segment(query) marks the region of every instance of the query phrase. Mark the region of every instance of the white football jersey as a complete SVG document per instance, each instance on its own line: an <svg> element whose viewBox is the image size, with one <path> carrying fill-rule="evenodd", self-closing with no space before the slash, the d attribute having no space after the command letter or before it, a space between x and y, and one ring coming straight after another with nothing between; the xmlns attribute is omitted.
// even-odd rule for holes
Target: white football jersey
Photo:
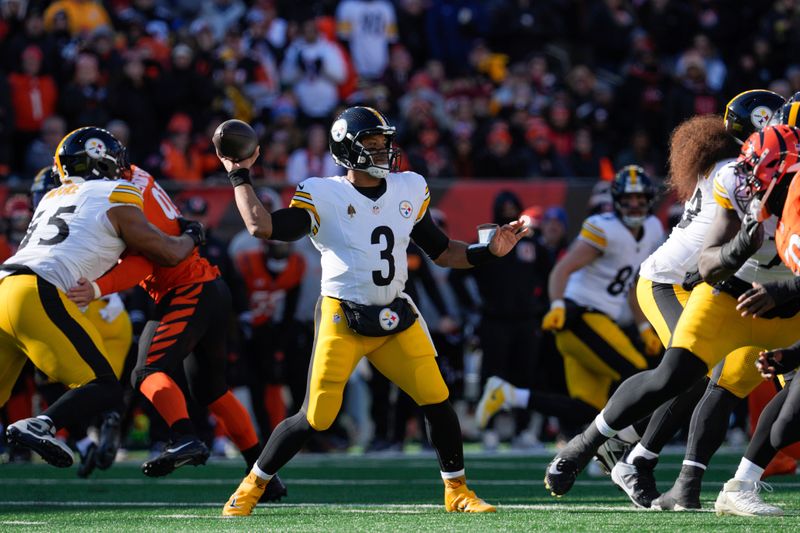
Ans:
<svg viewBox="0 0 800 533"><path fill-rule="evenodd" d="M396 42L398 34L394 7L390 1L384 0L365 2L361 1L345 0L338 5L336 14L337 24L337 31L340 37L350 41L350 52L355 69L361 76L369 78L376 78L381 76L388 65L389 58L388 47L389 43Z"/></svg>
<svg viewBox="0 0 800 533"><path fill-rule="evenodd" d="M653 282L673 284L681 284L687 272L695 270L702 249L705 236L716 214L718 204L714 198L713 191L714 177L721 168L735 160L726 159L719 162L705 175L700 177L691 198L686 202L681 220L672 230L667 240L641 264L640 276Z"/></svg>
<svg viewBox="0 0 800 533"><path fill-rule="evenodd" d="M360 193L344 176L324 178L310 178L299 184L290 205L306 209L311 219L311 241L321 253L322 276L321 295L371 305L387 305L403 292L407 278L407 249L413 227L425 215L430 197L426 182L422 176L412 172L388 173L386 179L386 190L381 197L374 201Z"/></svg>
<svg viewBox="0 0 800 533"><path fill-rule="evenodd" d="M790 279L794 274L784 265L777 252L775 241L775 234L778 222L777 217L771 216L762 223L764 230L764 237L762 246L754 255L750 257L740 269L736 272L735 276L749 283L756 282L760 283ZM729 163L718 172L714 179L714 198L722 208L735 210L740 219L744 218L745 212L736 197L736 193L740 180L734 172L734 163Z"/></svg>
<svg viewBox="0 0 800 533"><path fill-rule="evenodd" d="M589 217L584 222L578 238L602 252L594 261L571 274L568 280L564 296L582 306L593 308L606 314L615 321L619 319L626 304L629 290L635 280L637 271L642 261L647 257L660 245L664 238L664 231L661 223L655 216L648 216L645 221L641 238L637 241L628 229L614 213L604 213Z"/></svg>
<svg viewBox="0 0 800 533"><path fill-rule="evenodd" d="M135 205L141 209L143 201L140 191L130 183L117 181L91 180L78 184L66 184L47 193L37 207L24 238L17 253L5 262L9 264L25 265L41 277L65 292L82 277L91 280L97 279L116 264L126 246L107 217L107 210L121 204ZM9 272L0 272L0 276L5 276Z"/></svg>

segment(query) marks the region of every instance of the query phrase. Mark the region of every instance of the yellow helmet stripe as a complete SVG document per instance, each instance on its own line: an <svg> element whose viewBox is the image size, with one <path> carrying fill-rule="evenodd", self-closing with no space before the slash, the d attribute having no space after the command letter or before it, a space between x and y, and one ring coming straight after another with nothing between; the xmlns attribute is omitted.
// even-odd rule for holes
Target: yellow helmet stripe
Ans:
<svg viewBox="0 0 800 533"><path fill-rule="evenodd" d="M790 109L788 121L788 125L793 126L797 126L798 113L800 112L800 102L793 102L790 107Z"/></svg>
<svg viewBox="0 0 800 533"><path fill-rule="evenodd" d="M380 121L382 126L388 126L388 125L381 114L381 113L374 109L370 107L366 107L369 111L373 113Z"/></svg>
<svg viewBox="0 0 800 533"><path fill-rule="evenodd" d="M55 152L54 157L54 161L59 174L59 178L63 180L65 175L64 170L59 157L59 153L65 140L78 130L83 128L77 128L69 133L63 137L57 146Z"/></svg>
<svg viewBox="0 0 800 533"><path fill-rule="evenodd" d="M630 184L634 186L639 184L638 183L638 177L635 166L631 166L630 168L629 166L629 175L631 182Z"/></svg>

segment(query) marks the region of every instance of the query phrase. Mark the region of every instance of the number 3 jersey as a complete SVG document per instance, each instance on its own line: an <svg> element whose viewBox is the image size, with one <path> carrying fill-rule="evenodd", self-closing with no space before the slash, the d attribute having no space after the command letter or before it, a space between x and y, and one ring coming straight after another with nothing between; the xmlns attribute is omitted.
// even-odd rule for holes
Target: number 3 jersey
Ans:
<svg viewBox="0 0 800 533"><path fill-rule="evenodd" d="M684 211L680 221L672 230L667 240L649 257L641 265L640 276L653 282L671 284L681 284L687 272L695 270L702 249L705 236L716 214L718 204L714 197L714 178L718 171L735 160L726 159L719 162L704 176L700 177L690 200L685 203Z"/></svg>
<svg viewBox="0 0 800 533"><path fill-rule="evenodd" d="M5 263L27 266L38 275L64 292L75 285L80 277L94 280L115 265L126 246L107 217L107 210L123 204L133 205L141 209L143 204L142 196L138 189L127 182L99 180L93 180L78 184L67 184L48 192L37 207L25 236L17 253ZM0 271L0 278L9 273Z"/></svg>
<svg viewBox="0 0 800 533"><path fill-rule="evenodd" d="M425 215L429 202L429 193L424 177L412 172L389 173L386 178L386 190L378 199L373 200L360 193L345 177L309 178L298 185L290 206L306 209L311 219L311 241L321 253L322 276L321 295L368 305L386 305L402 293L407 279L407 249L413 227Z"/></svg>
<svg viewBox="0 0 800 533"><path fill-rule="evenodd" d="M637 241L628 229L614 213L605 213L588 217L584 222L578 238L600 251L601 255L592 262L571 274L568 280L564 296L582 306L593 308L604 313L614 320L618 320L627 300L628 292L634 281L636 273L642 261L652 253L663 240L664 231L660 221L655 216L648 216L643 225L641 238Z"/></svg>

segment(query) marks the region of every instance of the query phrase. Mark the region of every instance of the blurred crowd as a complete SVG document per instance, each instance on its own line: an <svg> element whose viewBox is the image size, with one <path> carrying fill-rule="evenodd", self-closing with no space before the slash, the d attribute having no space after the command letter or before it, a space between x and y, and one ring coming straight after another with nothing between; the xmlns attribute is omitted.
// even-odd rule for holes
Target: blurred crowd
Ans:
<svg viewBox="0 0 800 533"><path fill-rule="evenodd" d="M0 0L0 179L30 179L49 159L63 133L87 124L105 126L129 146L132 159L162 179L199 183L221 171L209 139L217 124L230 117L253 123L263 142L259 177L276 182L296 183L308 176L335 172L324 142L331 118L344 106L364 102L385 112L398 127L405 166L432 178L611 177L614 169L635 161L656 177L665 175L665 147L670 130L685 117L722 111L728 98L748 88L769 88L787 97L800 89L800 64L791 52L799 38L800 6L796 0L533 0L211 0L200 2L185 0Z"/></svg>
<svg viewBox="0 0 800 533"><path fill-rule="evenodd" d="M404 166L432 179L582 178L598 184L586 212L609 209L607 182L622 165L637 163L653 176L665 176L667 138L676 124L692 115L723 111L727 99L744 90L763 86L788 97L800 88L800 64L790 52L799 36L800 4L795 0L752 2L736 0L365 0L326 1L244 0L59 0L52 2L0 0L0 184L19 186L50 164L59 141L69 131L83 125L104 125L128 146L131 160L164 181L194 185L224 175L209 140L218 123L232 117L249 122L260 135L262 157L253 171L265 184L290 186L308 177L339 173L327 151L327 133L332 117L349 104L364 103L382 110L397 127ZM439 362L461 416L470 412L488 375L506 375L516 386L563 393L563 364L550 335L542 335L538 326L548 306L546 284L551 267L567 247L567 213L558 205L528 212L537 231L505 259L473 273L452 273L431 263L416 247L409 248L409 292L420 304L439 353ZM211 230L203 254L220 267L235 296L237 316L231 321L230 382L252 411L262 438L303 400L313 332L313 308L319 293L319 254L306 238L293 244L257 241L244 233L223 241ZM360 444L371 450L400 449L412 438L425 443L419 412L411 401L363 361L349 383L341 420L310 448L320 451ZM483 439L506 438L525 447L575 431L558 420L519 412L505 417ZM157 447L166 440L166 427L144 402L132 402L127 418L128 444ZM24 235L32 214L26 196L11 196L3 208L0 259L8 257ZM31 371L17 386L18 404L7 404L0 423L30 414L38 380ZM141 329L153 309L138 288L124 297L135 330ZM494 222L516 219L526 207L511 193L502 193L495 200ZM193 412L196 425L225 454L224 435L205 412ZM203 197L191 197L181 207L187 217L203 220L209 213ZM284 207L272 188L258 193L269 209ZM482 438L467 415L461 418L467 438ZM518 282L510 289L497 282L513 278ZM446 216L435 210L437 222L446 227Z"/></svg>

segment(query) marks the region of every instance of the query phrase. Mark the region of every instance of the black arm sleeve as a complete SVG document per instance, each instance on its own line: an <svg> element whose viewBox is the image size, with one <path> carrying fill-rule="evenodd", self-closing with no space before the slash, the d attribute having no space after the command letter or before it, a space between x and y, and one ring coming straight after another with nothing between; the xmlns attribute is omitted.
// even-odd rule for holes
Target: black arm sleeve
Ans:
<svg viewBox="0 0 800 533"><path fill-rule="evenodd" d="M442 317L449 314L443 297L438 285L435 280L426 260L420 256L421 262L417 274L427 294L437 311Z"/></svg>
<svg viewBox="0 0 800 533"><path fill-rule="evenodd" d="M433 221L429 211L426 211L425 215L414 227L410 236L419 247L423 249L430 258L435 261L448 247L450 240Z"/></svg>
<svg viewBox="0 0 800 533"><path fill-rule="evenodd" d="M298 240L310 232L311 226L309 215L306 210L298 207L290 207L271 212L273 230L272 231L271 239L282 241L294 241Z"/></svg>

